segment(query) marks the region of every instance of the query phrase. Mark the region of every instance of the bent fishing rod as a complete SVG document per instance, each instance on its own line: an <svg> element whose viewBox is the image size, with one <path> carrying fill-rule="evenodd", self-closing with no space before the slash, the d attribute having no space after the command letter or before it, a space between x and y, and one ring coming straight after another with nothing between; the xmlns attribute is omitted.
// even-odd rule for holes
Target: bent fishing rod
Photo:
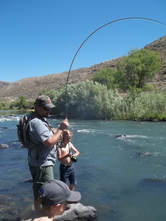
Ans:
<svg viewBox="0 0 166 221"><path fill-rule="evenodd" d="M116 23L126 20L139 20L148 21L154 23L155 23L166 26L166 24L156 19L144 17L123 17L125 18L121 18L113 20L112 20L100 26L90 33L82 42L75 53L70 64L69 69L67 74L67 78L65 86L65 116L67 119L68 115L68 105L67 98L68 90L67 92L68 86L68 84L71 71L72 67L76 57L78 54L80 50L83 46L88 40L88 39L98 31L103 28L114 23Z"/></svg>

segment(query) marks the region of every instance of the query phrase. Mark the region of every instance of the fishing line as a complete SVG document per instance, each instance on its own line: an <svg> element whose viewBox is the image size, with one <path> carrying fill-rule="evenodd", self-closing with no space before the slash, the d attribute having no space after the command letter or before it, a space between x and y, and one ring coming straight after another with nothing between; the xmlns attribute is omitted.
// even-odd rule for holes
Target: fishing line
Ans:
<svg viewBox="0 0 166 221"><path fill-rule="evenodd" d="M67 96L68 92L67 89L70 75L73 63L74 63L74 61L80 50L83 46L88 40L91 36L101 29L105 27L114 23L115 23L126 20L141 20L148 21L162 25L166 26L166 24L155 19L143 17L124 17L126 18L121 18L113 20L111 20L111 21L104 24L100 26L92 32L84 39L75 53L70 64L69 70L68 71L66 83L65 88L65 115L67 119L68 109Z"/></svg>

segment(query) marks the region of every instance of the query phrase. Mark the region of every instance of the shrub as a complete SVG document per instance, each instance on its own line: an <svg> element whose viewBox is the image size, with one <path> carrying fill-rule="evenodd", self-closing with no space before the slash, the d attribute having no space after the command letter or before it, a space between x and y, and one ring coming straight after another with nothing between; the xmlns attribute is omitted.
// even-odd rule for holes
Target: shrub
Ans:
<svg viewBox="0 0 166 221"><path fill-rule="evenodd" d="M132 50L129 54L129 55L121 59L117 66L117 77L116 79L119 83L121 89L127 90L132 87L139 88L143 88L147 80L151 80L153 77L154 72L156 72L160 70L161 64L161 60L157 52L148 50L146 49L142 49L140 50Z"/></svg>
<svg viewBox="0 0 166 221"><path fill-rule="evenodd" d="M93 82L98 82L98 83L106 85L108 89L115 89L117 86L115 82L115 78L116 72L114 69L109 68L106 68L102 69L96 72L92 77Z"/></svg>

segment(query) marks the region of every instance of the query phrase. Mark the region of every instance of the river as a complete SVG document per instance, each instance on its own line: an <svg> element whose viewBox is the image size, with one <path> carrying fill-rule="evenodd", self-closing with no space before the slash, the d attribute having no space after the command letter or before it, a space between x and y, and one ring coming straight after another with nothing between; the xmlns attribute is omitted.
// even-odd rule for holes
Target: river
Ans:
<svg viewBox="0 0 166 221"><path fill-rule="evenodd" d="M165 134L166 130L166 123L162 122L144 122L122 121L84 121L70 120L70 128L73 132L72 143L80 150L80 155L77 163L75 163L77 180L78 183L76 188L82 193L82 204L96 207L99 221L148 221L161 221L165 220L166 214L165 205L166 207L166 199L165 195L166 191L166 138ZM17 220L17 216L22 216L32 205L32 194L31 183L25 181L30 178L27 162L27 153L26 149L21 148L18 142L16 132L16 125L20 116L7 116L5 117L0 117L0 143L9 145L8 149L0 149L0 175L1 179L0 186L0 220ZM55 177L59 177L58 162L55 168ZM50 122L53 126L57 126L59 121L51 119ZM121 137L116 135L127 135Z"/></svg>

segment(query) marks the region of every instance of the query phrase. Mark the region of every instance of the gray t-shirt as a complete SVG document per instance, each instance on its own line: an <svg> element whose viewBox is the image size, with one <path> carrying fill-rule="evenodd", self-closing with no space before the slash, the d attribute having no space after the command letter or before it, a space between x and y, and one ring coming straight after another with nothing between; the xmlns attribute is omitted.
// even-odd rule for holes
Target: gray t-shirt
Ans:
<svg viewBox="0 0 166 221"><path fill-rule="evenodd" d="M55 144L52 148L44 145L43 142L47 140L49 137L53 135L53 133L46 120L46 119L33 118L33 119L29 121L29 134L32 148L29 150L28 157L28 162L30 166L50 166L55 164L56 160L56 146Z"/></svg>

